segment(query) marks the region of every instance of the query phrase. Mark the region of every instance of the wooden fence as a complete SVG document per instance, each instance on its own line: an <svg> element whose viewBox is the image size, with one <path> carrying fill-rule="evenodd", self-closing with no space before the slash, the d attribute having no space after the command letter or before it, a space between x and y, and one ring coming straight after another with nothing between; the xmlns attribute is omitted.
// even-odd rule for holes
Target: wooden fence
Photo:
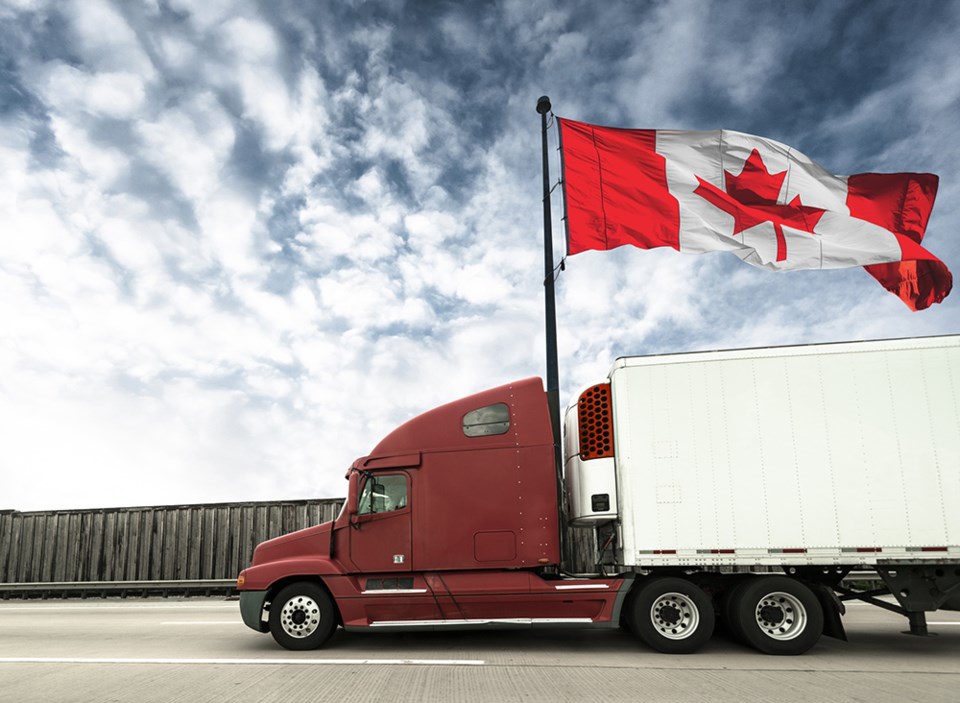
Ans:
<svg viewBox="0 0 960 703"><path fill-rule="evenodd" d="M114 582L172 582L232 579L250 563L254 547L264 540L333 519L339 511L343 499L258 502L34 512L0 511L0 584ZM594 568L596 544L592 530L572 528L567 532L571 571L590 571Z"/></svg>
<svg viewBox="0 0 960 703"><path fill-rule="evenodd" d="M249 564L254 547L261 541L332 519L339 510L342 499L262 502L35 512L0 511L0 583L119 581L170 581L232 579Z"/></svg>

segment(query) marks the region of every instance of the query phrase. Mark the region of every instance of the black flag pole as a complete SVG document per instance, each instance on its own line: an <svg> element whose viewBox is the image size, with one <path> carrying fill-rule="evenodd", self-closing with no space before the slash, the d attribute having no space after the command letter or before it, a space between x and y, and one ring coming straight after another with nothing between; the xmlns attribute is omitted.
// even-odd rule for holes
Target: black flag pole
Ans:
<svg viewBox="0 0 960 703"><path fill-rule="evenodd" d="M546 393L554 440L555 465L556 469L559 511L561 522L565 523L565 500L562 477L562 450L557 339L554 260L553 255L552 228L547 128L547 116L552 107L548 96L543 96L538 99L536 108L541 117L542 139L543 200L544 226L544 278L545 300L546 372ZM565 524L560 524L558 528L560 552L565 557L565 541L564 536Z"/></svg>

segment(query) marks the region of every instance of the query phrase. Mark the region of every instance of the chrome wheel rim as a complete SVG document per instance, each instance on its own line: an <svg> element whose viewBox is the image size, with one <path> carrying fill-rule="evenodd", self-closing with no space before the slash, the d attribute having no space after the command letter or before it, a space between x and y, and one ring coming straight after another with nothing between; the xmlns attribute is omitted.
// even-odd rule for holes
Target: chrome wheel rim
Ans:
<svg viewBox="0 0 960 703"><path fill-rule="evenodd" d="M806 610L801 601L794 595L783 592L773 592L766 595L758 601L755 612L755 617L758 627L770 638L781 641L792 640L798 636L804 631L808 620Z"/></svg>
<svg viewBox="0 0 960 703"><path fill-rule="evenodd" d="M659 634L670 640L682 640L692 635L697 629L700 619L699 610L693 601L686 595L675 592L661 594L653 603L650 612L651 621Z"/></svg>
<svg viewBox="0 0 960 703"><path fill-rule="evenodd" d="M281 609L280 622L283 631L287 634L298 639L308 637L318 629L321 618L319 606L310 596L294 596L286 601Z"/></svg>

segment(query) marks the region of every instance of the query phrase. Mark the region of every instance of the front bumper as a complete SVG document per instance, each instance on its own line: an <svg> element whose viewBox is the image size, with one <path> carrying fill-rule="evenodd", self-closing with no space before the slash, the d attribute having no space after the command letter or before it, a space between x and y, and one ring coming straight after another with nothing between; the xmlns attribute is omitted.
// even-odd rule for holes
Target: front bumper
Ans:
<svg viewBox="0 0 960 703"><path fill-rule="evenodd" d="M262 619L264 605L267 595L267 591L240 591L240 608L242 619L245 625L259 632L264 633L268 631L268 625Z"/></svg>

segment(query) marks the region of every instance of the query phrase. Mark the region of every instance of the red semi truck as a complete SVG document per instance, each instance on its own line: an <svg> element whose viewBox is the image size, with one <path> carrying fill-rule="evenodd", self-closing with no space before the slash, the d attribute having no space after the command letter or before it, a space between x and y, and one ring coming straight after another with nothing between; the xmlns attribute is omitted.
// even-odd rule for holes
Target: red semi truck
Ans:
<svg viewBox="0 0 960 703"><path fill-rule="evenodd" d="M843 602L855 598L908 616L912 634L927 634L925 613L954 603L960 595L960 336L620 358L604 381L587 388L565 414L564 479L569 523L597 530L596 574L570 574L561 562L561 514L553 436L545 391L538 377L507 384L433 409L401 425L349 468L347 500L336 520L261 543L238 580L243 621L291 650L320 647L336 632L489 627L626 627L656 651L692 653L710 638L718 621L744 643L770 654L802 654L824 634L843 638ZM851 570L876 572L883 587L857 591L843 581Z"/></svg>

